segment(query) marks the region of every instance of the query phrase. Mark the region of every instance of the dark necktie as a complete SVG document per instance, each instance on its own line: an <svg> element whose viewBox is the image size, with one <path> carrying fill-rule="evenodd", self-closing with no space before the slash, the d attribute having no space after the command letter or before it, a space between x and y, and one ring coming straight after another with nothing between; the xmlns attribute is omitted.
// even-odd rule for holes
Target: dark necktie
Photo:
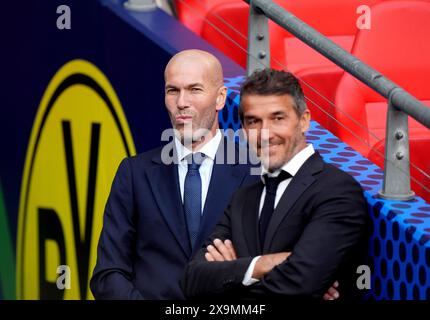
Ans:
<svg viewBox="0 0 430 320"><path fill-rule="evenodd" d="M192 248L194 248L200 226L202 203L201 205L202 197L202 184L199 170L200 166L204 159L205 155L202 153L194 153L196 154L191 154L186 157L188 164L188 170L185 178L184 189L184 209L188 230L189 237Z"/></svg>
<svg viewBox="0 0 430 320"><path fill-rule="evenodd" d="M287 179L292 177L290 174L282 170L280 174L276 177L269 177L267 174L263 176L265 183L266 193L262 210L260 216L259 222L260 242L263 247L265 237L268 225L274 210L274 207L277 189L280 182Z"/></svg>

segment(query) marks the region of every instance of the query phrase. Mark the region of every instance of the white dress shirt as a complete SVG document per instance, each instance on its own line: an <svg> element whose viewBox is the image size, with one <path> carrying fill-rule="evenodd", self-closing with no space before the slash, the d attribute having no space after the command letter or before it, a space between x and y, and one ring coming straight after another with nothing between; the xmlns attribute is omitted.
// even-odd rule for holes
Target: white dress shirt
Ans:
<svg viewBox="0 0 430 320"><path fill-rule="evenodd" d="M262 176L261 177L264 184L263 174L268 174L269 177L277 177L282 170L287 172L293 177L294 177L306 160L312 156L315 152L312 144L308 144L304 149L299 152L288 162L284 164L281 168L271 174L266 168L262 167L261 171ZM256 262L262 256L258 256L253 259L248 268L243 279L242 284L248 286L260 280L252 278L252 276ZM279 201L292 179L293 178L289 178L280 182L277 189L276 194L274 207L275 209ZM263 206L266 193L266 188L264 188L261 195L260 201L259 212L260 216Z"/></svg>
<svg viewBox="0 0 430 320"><path fill-rule="evenodd" d="M203 213L205 202L209 187L215 156L222 138L222 135L218 129L217 132L213 138L204 145L203 144L202 148L194 152L201 152L206 155L199 169L202 185L202 200L201 202L202 206L201 211L203 215ZM179 161L178 164L178 173L181 197L183 204L184 198L184 189L185 179L188 169L188 164L186 159L183 159L193 152L186 147L175 137L175 145Z"/></svg>

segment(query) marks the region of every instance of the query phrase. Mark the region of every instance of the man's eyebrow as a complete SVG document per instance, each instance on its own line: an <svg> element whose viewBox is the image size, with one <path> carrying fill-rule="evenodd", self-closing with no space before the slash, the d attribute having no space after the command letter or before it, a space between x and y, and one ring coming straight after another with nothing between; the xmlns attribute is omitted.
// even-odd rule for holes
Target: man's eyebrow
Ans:
<svg viewBox="0 0 430 320"><path fill-rule="evenodd" d="M204 85L200 83L193 83L186 86L186 88L200 87L204 87ZM165 89L178 89L178 87L174 85L170 84L166 84L165 87Z"/></svg>
<svg viewBox="0 0 430 320"><path fill-rule="evenodd" d="M204 87L203 84L199 83L192 83L191 85L190 83L187 87L187 88L198 87Z"/></svg>
<svg viewBox="0 0 430 320"><path fill-rule="evenodd" d="M169 84L166 84L165 87L165 89L176 89L177 87L173 85Z"/></svg>
<svg viewBox="0 0 430 320"><path fill-rule="evenodd" d="M286 115L286 112L282 111L277 111L272 113L273 116Z"/></svg>

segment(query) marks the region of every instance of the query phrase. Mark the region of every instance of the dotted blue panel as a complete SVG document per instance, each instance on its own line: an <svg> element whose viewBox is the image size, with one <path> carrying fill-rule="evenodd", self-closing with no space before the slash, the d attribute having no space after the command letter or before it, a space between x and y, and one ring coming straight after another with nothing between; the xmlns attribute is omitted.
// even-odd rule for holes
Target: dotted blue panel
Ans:
<svg viewBox="0 0 430 320"><path fill-rule="evenodd" d="M240 84L243 82L244 78L243 76L239 76L234 78L225 78L225 84L228 88L228 92L225 106L219 116L220 125L222 129L232 129L236 131L241 127L238 115L238 107L240 98L239 94L240 88Z"/></svg>
<svg viewBox="0 0 430 320"><path fill-rule="evenodd" d="M369 244L369 261L372 272L372 288L366 296L375 300L392 299L421 299L430 299L430 206L422 198L418 197L410 201L400 201L386 200L378 198L378 191L382 189L383 172L380 168L367 159L326 130L315 121L311 121L311 127L307 134L307 140L313 144L325 161L338 167L353 176L362 186L369 208L373 223L373 231ZM240 85L244 79L243 75L238 77L225 79L226 86L229 88L226 106L219 117L221 127L225 129L230 128L236 130L240 128L240 124L237 114L238 110Z"/></svg>

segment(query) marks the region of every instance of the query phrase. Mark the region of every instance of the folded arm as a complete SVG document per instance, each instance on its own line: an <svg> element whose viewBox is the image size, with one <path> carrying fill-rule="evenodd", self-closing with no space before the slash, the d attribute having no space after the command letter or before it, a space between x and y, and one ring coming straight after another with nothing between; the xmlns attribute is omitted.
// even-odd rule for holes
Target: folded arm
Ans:
<svg viewBox="0 0 430 320"><path fill-rule="evenodd" d="M197 256L188 266L184 277L183 286L184 291L187 296L193 296L222 293L234 290L248 291L252 296L275 295L292 296L296 297L300 296L330 299L337 297L335 277L338 269L362 238L366 219L366 207L361 189L354 183L336 185L317 206L301 237L295 246L292 253L286 252L264 255L257 259L251 277L260 281L250 286L243 286L244 277L254 257L234 259L236 253L231 251L232 244L223 241L231 239L230 218L231 207L228 208L205 247L201 249ZM219 248L222 242L225 248Z"/></svg>
<svg viewBox="0 0 430 320"><path fill-rule="evenodd" d="M365 234L366 217L367 213L366 206L361 189L356 183L344 183L334 186L327 192L314 211L299 240L294 247L292 254L283 262L264 275L259 282L252 286L253 293L258 295L269 294L288 296L297 296L321 298L335 280L336 275L342 265L351 255Z"/></svg>

